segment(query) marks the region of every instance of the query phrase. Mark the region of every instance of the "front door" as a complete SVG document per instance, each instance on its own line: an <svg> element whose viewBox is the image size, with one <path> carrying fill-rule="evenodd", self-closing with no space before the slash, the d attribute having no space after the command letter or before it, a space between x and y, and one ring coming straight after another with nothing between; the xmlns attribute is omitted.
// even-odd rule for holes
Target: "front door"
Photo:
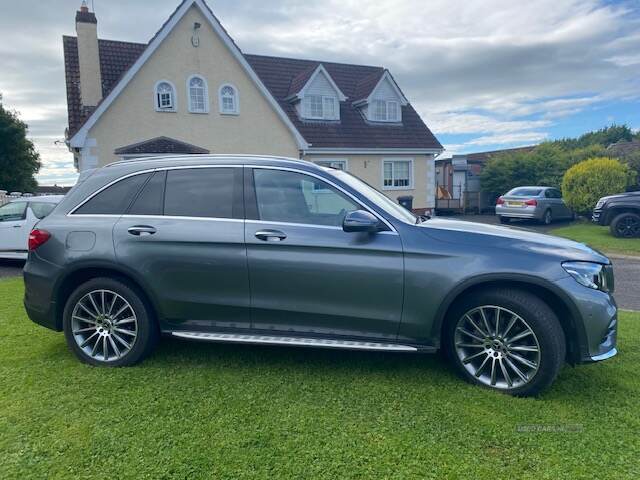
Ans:
<svg viewBox="0 0 640 480"><path fill-rule="evenodd" d="M348 195L317 177L291 170L262 168L245 168L245 183L247 220L245 230L251 287L252 327L261 330L313 334L395 339L401 317L403 289L403 256L400 238L396 232L388 231L372 234L343 232L342 222L346 213L363 207Z"/></svg>
<svg viewBox="0 0 640 480"><path fill-rule="evenodd" d="M26 226L27 220L27 202L12 202L0 207L0 253L27 253L27 241L29 233Z"/></svg>
<svg viewBox="0 0 640 480"><path fill-rule="evenodd" d="M242 187L242 167L222 167L172 169L155 172L128 211L117 223L114 230L115 251L119 262L131 269L148 282L148 287L158 304L166 328L192 330L250 327L250 310L248 276L244 231Z"/></svg>

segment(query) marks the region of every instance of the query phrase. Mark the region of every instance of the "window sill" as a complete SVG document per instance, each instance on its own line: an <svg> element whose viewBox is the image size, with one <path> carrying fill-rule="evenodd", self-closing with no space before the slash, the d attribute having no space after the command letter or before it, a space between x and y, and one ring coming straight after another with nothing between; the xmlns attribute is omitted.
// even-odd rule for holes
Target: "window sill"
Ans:
<svg viewBox="0 0 640 480"><path fill-rule="evenodd" d="M222 112L221 110L220 115L229 116L239 116L239 112Z"/></svg>
<svg viewBox="0 0 640 480"><path fill-rule="evenodd" d="M404 187L384 186L383 185L382 190L394 191L406 191L415 190L415 187L412 185L411 185Z"/></svg>
<svg viewBox="0 0 640 480"><path fill-rule="evenodd" d="M177 113L177 109L164 109L156 108L155 111L161 113Z"/></svg>
<svg viewBox="0 0 640 480"><path fill-rule="evenodd" d="M199 115L204 115L209 114L209 111L193 111L189 110L189 113Z"/></svg>

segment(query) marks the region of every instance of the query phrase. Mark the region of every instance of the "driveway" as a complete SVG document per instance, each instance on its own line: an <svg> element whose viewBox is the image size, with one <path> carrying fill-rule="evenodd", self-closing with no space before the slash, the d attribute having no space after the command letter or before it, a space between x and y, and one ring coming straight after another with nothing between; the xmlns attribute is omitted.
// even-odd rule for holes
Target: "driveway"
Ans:
<svg viewBox="0 0 640 480"><path fill-rule="evenodd" d="M4 260L0 259L0 278L13 277L22 275L22 270L24 266L24 261L10 260Z"/></svg>

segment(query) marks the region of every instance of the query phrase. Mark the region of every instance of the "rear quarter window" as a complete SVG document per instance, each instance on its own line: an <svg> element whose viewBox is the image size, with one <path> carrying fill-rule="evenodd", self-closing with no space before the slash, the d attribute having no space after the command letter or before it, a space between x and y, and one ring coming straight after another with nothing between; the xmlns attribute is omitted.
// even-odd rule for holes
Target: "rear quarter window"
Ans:
<svg viewBox="0 0 640 480"><path fill-rule="evenodd" d="M96 194L74 211L73 214L80 215L121 215L125 213L138 194L142 187L150 177L151 173L144 173L131 176L117 182Z"/></svg>
<svg viewBox="0 0 640 480"><path fill-rule="evenodd" d="M50 214L55 208L58 205L54 203L45 203L32 202L30 205L32 211L36 218L40 219L44 218Z"/></svg>

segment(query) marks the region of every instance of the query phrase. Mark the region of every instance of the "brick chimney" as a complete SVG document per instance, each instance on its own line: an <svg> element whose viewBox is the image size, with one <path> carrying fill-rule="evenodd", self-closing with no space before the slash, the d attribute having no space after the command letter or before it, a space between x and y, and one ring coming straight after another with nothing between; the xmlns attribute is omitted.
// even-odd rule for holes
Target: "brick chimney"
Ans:
<svg viewBox="0 0 640 480"><path fill-rule="evenodd" d="M83 0L80 10L76 12L76 27L78 50L80 81L81 102L83 106L96 106L102 98L102 84L99 55L97 32L97 20L95 14L89 11L86 0Z"/></svg>

